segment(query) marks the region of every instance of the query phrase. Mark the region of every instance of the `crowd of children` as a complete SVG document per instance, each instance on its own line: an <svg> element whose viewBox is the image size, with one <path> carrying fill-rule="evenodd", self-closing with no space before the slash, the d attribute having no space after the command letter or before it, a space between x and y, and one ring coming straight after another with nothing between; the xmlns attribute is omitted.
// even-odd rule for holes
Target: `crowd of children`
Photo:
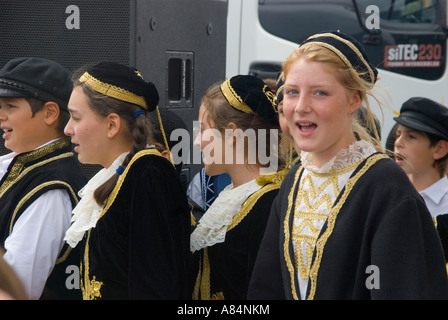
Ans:
<svg viewBox="0 0 448 320"><path fill-rule="evenodd" d="M361 45L348 35L338 32L326 32L310 36L286 59L275 86L252 75L237 75L210 86L201 99L198 117L200 126L193 144L203 152L202 188L206 177L226 177L226 182L207 200L192 199L194 192L187 193L180 179L181 166L172 162L170 134L175 128L187 128L180 118L159 106L159 91L137 69L112 62L102 62L82 68L73 74L57 63L43 58L15 58L0 69L0 121L5 147L12 152L0 157L0 232L3 254L0 269L0 297L15 299L163 299L171 300L324 299L448 299L448 281L446 265L448 258L448 107L424 97L412 97L402 105L393 134L393 150L383 150L378 122L370 106L370 96L382 107L381 100L373 94L378 74ZM67 286L66 267L76 265L80 271L79 290ZM101 165L101 169L89 180L83 177L78 163ZM382 275L370 283L366 281L371 269Z"/></svg>

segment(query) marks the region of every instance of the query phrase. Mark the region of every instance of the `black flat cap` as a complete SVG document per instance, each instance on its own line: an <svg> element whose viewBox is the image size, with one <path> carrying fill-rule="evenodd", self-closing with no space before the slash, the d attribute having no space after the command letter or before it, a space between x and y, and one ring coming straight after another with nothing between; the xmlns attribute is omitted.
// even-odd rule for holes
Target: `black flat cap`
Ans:
<svg viewBox="0 0 448 320"><path fill-rule="evenodd" d="M399 117L395 117L394 120L398 123L415 130L435 135L445 140L448 140L448 108L441 104L427 98L421 97L413 97L404 102L401 108Z"/></svg>
<svg viewBox="0 0 448 320"><path fill-rule="evenodd" d="M248 113L257 113L260 117L274 125L278 125L278 112L276 107L275 94L261 79L251 75L237 75L221 83L221 91L231 106L240 111Z"/></svg>
<svg viewBox="0 0 448 320"><path fill-rule="evenodd" d="M72 89L71 73L63 66L53 61L47 59L30 57L23 57L13 59L6 63L0 71L0 98L26 98L31 97L45 102L52 101L58 103L61 109L67 109L67 105Z"/></svg>

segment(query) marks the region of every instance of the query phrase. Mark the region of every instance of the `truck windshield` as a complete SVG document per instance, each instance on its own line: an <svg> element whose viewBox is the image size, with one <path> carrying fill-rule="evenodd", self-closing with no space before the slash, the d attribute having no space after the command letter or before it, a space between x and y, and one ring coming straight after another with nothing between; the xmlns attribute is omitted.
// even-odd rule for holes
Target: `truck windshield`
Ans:
<svg viewBox="0 0 448 320"><path fill-rule="evenodd" d="M360 0L356 0L361 12L365 12L367 7L372 4L376 5L380 10L380 18L386 21L396 23L412 23L437 24L437 11L436 0L380 0L376 1Z"/></svg>
<svg viewBox="0 0 448 320"><path fill-rule="evenodd" d="M280 38L299 44L311 34L329 30L338 30L350 34L362 44L371 60L377 67L391 72L425 80L436 80L441 78L445 72L446 58L446 34L444 30L446 23L446 9L445 2L440 0L320 0L313 1L304 0L264 0L259 2L258 12L261 26L268 32Z"/></svg>

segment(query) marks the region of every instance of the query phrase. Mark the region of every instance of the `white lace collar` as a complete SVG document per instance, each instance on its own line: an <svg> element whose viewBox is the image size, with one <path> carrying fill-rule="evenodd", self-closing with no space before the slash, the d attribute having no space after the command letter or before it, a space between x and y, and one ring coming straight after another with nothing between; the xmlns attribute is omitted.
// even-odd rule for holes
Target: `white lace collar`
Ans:
<svg viewBox="0 0 448 320"><path fill-rule="evenodd" d="M344 168L366 158L376 152L375 146L369 142L365 140L359 140L350 145L347 149L340 150L334 157L320 168L317 167L312 164L310 152L301 151L301 161L303 165L307 170L318 173L326 173Z"/></svg>
<svg viewBox="0 0 448 320"><path fill-rule="evenodd" d="M198 225L191 235L190 244L191 253L208 246L224 242L226 234L227 228L232 222L233 217L238 213L245 200L252 194L261 188L255 179L233 189L233 184L228 185L219 195L212 204L199 221Z"/></svg>
<svg viewBox="0 0 448 320"><path fill-rule="evenodd" d="M119 165L121 165L128 152L127 152L120 155L112 164L109 168L103 168L94 176L88 182L77 194L82 198L74 209L73 208L72 224L67 231L64 239L73 249L81 239L86 231L95 227L103 209L103 206L98 205L93 196L95 190L111 177L116 171Z"/></svg>

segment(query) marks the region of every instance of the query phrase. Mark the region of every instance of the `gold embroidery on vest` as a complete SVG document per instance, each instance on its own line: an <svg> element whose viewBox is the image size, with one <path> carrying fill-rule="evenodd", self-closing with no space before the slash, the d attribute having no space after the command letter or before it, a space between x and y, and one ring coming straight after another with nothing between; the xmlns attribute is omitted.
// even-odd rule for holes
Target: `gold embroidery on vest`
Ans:
<svg viewBox="0 0 448 320"><path fill-rule="evenodd" d="M203 248L203 261L199 263L200 268L196 281L193 294L193 299L198 299L200 294L200 300L224 300L224 292L217 292L211 295L211 276L210 278L211 271L207 248ZM252 209L261 196L268 192L279 188L281 184L277 177L276 183L271 183L266 185L251 195L249 197L243 204L238 213L233 217L231 225L227 229L228 232L237 226L247 215ZM284 173L282 173L283 177Z"/></svg>
<svg viewBox="0 0 448 320"><path fill-rule="evenodd" d="M384 154L375 154L365 160L367 161L358 172L346 182L344 191L336 205L331 208L327 218L327 227L325 231L317 240L315 244L315 258L306 272L309 272L310 286L309 294L307 298L309 300L314 299L319 268L323 253L324 247L333 230L336 219L339 212L356 183L370 167L380 160L389 158ZM298 299L294 281L295 275L295 267L291 260L289 252L289 244L292 234L289 229L290 213L292 210L294 203L293 194L299 179L300 173L304 169L300 167L295 176L293 187L288 196L288 207L283 224L284 234L285 234L284 253L287 267L290 274L291 286L291 292L294 299Z"/></svg>
<svg viewBox="0 0 448 320"><path fill-rule="evenodd" d="M91 232L89 229L85 248L84 257L84 275L83 273L82 263L81 264L81 275L83 274L81 278L81 289L83 300L94 300L102 297L100 292L103 282L97 281L95 275L90 280L89 271L89 243Z"/></svg>
<svg viewBox="0 0 448 320"><path fill-rule="evenodd" d="M210 280L210 264L208 256L208 248L204 248L203 260L202 271L202 276L200 280L200 296L201 300L210 300L210 293L211 289Z"/></svg>
<svg viewBox="0 0 448 320"><path fill-rule="evenodd" d="M9 234L11 234L15 222L15 218L17 214L25 203L36 193L42 189L50 185L57 184L65 185L70 191L71 195L76 202L77 204L78 200L77 195L69 184L63 181L55 180L57 181L49 181L42 184L38 186L32 190L26 195L21 199L15 208L12 216L11 219L9 230Z"/></svg>
<svg viewBox="0 0 448 320"><path fill-rule="evenodd" d="M290 245L290 237L292 234L289 230L290 213L292 209L293 199L294 192L299 181L299 177L303 170L303 166L300 166L297 171L294 178L294 182L292 187L288 196L288 205L283 224L283 231L285 239L283 246L285 262L290 276L290 280L291 292L294 300L298 300L298 298L295 286L295 280L294 282L295 276L294 265L291 260L289 245Z"/></svg>
<svg viewBox="0 0 448 320"><path fill-rule="evenodd" d="M227 232L231 230L239 224L247 215L252 209L254 205L255 205L262 195L272 190L278 189L280 186L280 184L268 184L252 194L244 202L241 207L237 214L233 217L231 225L227 228Z"/></svg>
<svg viewBox="0 0 448 320"><path fill-rule="evenodd" d="M214 293L211 298L211 300L225 300L224 295L222 291L219 291L221 292Z"/></svg>
<svg viewBox="0 0 448 320"><path fill-rule="evenodd" d="M23 155L19 155L17 159L14 163L6 178L0 187L0 197L10 188L29 172L34 169L52 161L57 160L62 158L71 157L74 155L73 152L68 152L60 155L35 164L23 170L24 166L29 162L34 161L55 151L67 146L71 143L65 139L60 139L43 147Z"/></svg>
<svg viewBox="0 0 448 320"><path fill-rule="evenodd" d="M89 255L89 244L91 231L92 229L88 230L88 234L85 247L84 258L84 274L83 281L81 281L81 288L84 301L85 300L93 300L97 298L101 298L101 294L100 290L103 285L103 282L97 281L95 275L90 280ZM139 151L131 160L127 166L117 182L117 184L112 191L100 216L98 220L101 219L108 210L113 203L119 191L130 168L134 162L142 156L151 154L153 155L162 156L160 152L155 149L144 149L146 150Z"/></svg>
<svg viewBox="0 0 448 320"><path fill-rule="evenodd" d="M314 251L314 247L321 229L313 224L320 222L323 226L327 218L327 214L314 212L323 205L324 205L328 213L331 209L332 205L332 199L329 193L322 194L328 187L332 188L333 192L336 196L340 193L337 176L330 176L316 189L309 174L302 179L303 181L299 187L297 198L295 205L296 206L302 203L305 205L305 211L295 209L294 215L294 219L301 222L299 223L293 222L292 240L296 243L294 247L295 257L295 267L299 272L302 279L307 279L309 276L312 256ZM303 234L303 231L308 227L311 234ZM304 254L302 246L304 246L305 252ZM333 174L342 174L339 172Z"/></svg>
<svg viewBox="0 0 448 320"><path fill-rule="evenodd" d="M161 153L158 150L154 149L145 149L141 151L140 151L134 156L126 167L124 171L120 176L117 182L117 183L109 196L103 209L98 220L102 218L103 216L109 209L115 200L115 199L119 192L127 174L133 163L141 157L145 155L156 155L162 157Z"/></svg>

